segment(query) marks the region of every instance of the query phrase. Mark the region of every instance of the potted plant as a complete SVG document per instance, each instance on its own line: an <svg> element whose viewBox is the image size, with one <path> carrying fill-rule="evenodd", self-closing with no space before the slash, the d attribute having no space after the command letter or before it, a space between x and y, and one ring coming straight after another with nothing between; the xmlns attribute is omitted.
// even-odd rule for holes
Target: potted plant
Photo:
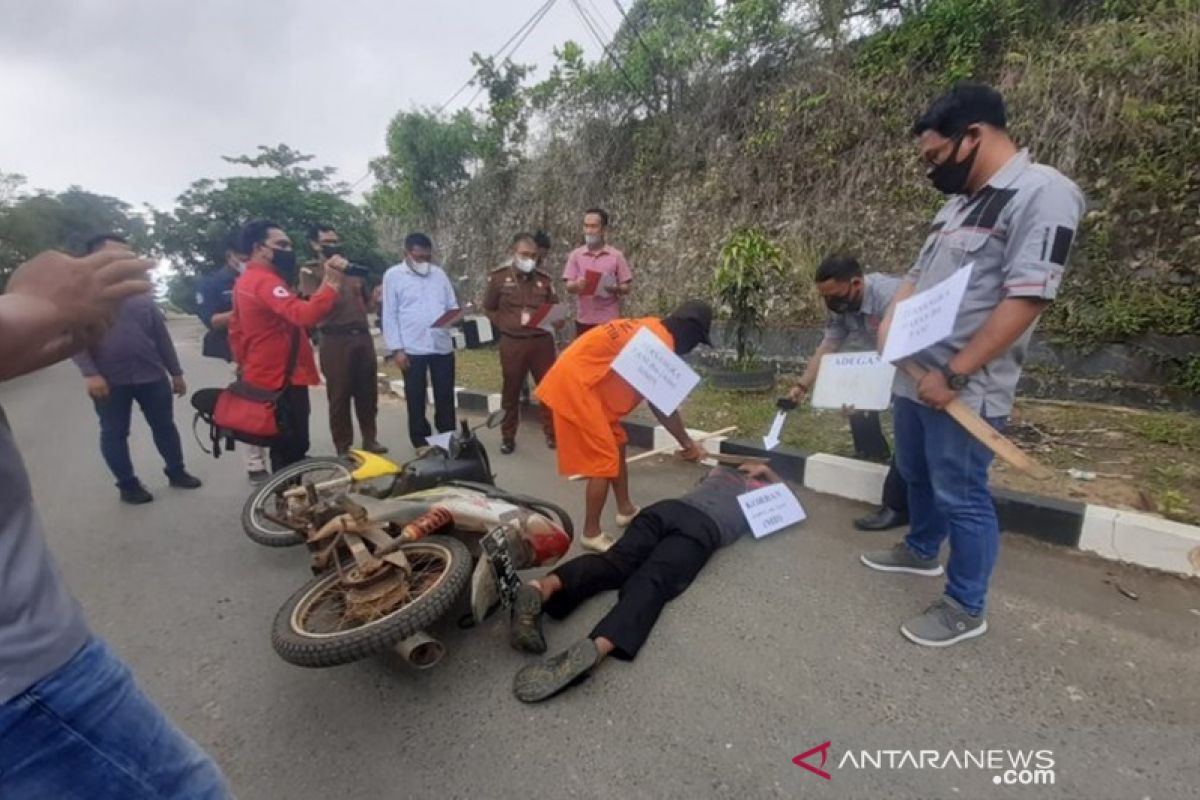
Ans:
<svg viewBox="0 0 1200 800"><path fill-rule="evenodd" d="M772 290L784 276L782 249L759 228L742 228L733 232L723 244L714 278L713 289L719 303L719 313L726 318L725 345L732 342L735 354L733 363L710 370L709 379L713 387L749 391L769 391L775 384L775 371L756 356L766 319L765 311Z"/></svg>

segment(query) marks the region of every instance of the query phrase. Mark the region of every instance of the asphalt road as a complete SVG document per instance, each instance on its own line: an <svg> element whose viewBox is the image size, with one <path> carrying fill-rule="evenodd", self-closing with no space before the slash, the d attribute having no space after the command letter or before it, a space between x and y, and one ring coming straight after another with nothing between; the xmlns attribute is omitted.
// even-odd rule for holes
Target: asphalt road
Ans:
<svg viewBox="0 0 1200 800"><path fill-rule="evenodd" d="M526 658L508 648L498 619L475 631L437 628L450 653L438 668L419 673L383 657L329 670L305 670L280 661L269 644L269 626L280 604L309 576L303 551L262 549L241 534L238 514L249 489L237 455L214 461L195 447L184 402L178 408L191 468L207 485L196 493L168 489L144 423L134 422L135 461L157 501L139 508L120 505L96 446L97 424L73 366L66 364L0 387L0 394L28 463L51 543L94 628L130 663L146 688L187 732L214 754L242 798L860 797L865 798L1195 798L1200 787L1200 586L1006 536L990 600L990 634L943 652L919 648L900 638L897 625L939 595L939 580L875 574L857 562L860 550L889 546L892 536L856 534L849 525L862 506L800 491L809 520L767 539L741 542L719 553L689 591L669 607L636 663L606 662L587 683L541 706L523 706L510 695L511 678ZM495 434L486 431L501 485L553 499L580 515L583 488L556 478L551 457L530 426L515 457L498 456ZM1054 786L997 786L1001 770L956 767L963 751L1052 750ZM643 503L678 495L699 478L696 466L664 462L635 466L634 498ZM173 324L192 388L226 382L224 365L200 358L194 325ZM547 624L552 649L584 634L614 600L594 599L565 624ZM403 406L390 401L382 407L382 439L405 456ZM863 750L937 750L920 770L901 755L880 755L885 768L857 768ZM793 757L828 741L827 779L791 763ZM314 391L314 454L330 452L322 392ZM1113 582L1138 594L1136 602L1114 589Z"/></svg>

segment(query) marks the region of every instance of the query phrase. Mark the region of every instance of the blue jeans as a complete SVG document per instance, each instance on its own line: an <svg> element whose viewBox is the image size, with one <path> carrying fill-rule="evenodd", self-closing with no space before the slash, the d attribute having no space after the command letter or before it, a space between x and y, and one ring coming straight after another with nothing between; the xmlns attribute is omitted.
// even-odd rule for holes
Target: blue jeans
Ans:
<svg viewBox="0 0 1200 800"><path fill-rule="evenodd" d="M999 527L994 504L988 486L988 469L994 454L947 414L907 399L895 397L893 415L898 467L908 486L911 527L905 541L911 551L922 558L936 558L944 540L949 536L950 550L945 593L970 613L978 615L984 610L988 585L999 550ZM1003 430L1007 417L984 417L993 428Z"/></svg>
<svg viewBox="0 0 1200 800"><path fill-rule="evenodd" d="M98 638L92 638L67 664L0 707L0 798L55 798L59 800L130 800L170 798L227 798L232 796L219 769L203 750L181 733L138 687L129 669Z"/></svg>
<svg viewBox="0 0 1200 800"><path fill-rule="evenodd" d="M151 430L155 444L165 463L167 476L174 477L184 472L184 466L181 440L173 419L173 395L170 381L165 378L154 382L111 386L107 399L93 401L100 420L101 433L100 440L101 452L120 489L136 486L138 482L131 459L128 442L130 431L133 402L137 402Z"/></svg>

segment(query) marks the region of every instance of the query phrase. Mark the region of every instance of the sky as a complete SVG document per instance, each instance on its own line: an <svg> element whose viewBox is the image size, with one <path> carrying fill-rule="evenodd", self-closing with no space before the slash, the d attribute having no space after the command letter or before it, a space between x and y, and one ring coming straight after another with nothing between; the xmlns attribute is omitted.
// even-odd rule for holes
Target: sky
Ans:
<svg viewBox="0 0 1200 800"><path fill-rule="evenodd" d="M72 184L140 206L143 202L164 209L195 179L246 173L246 168L225 164L219 156L253 153L257 145L282 143L318 157L312 164L336 166L339 178L353 184L366 174L369 160L383 153L386 126L396 112L416 106L441 106L471 76L470 53L493 54L542 4L543 0L91 0L0 0L0 172L24 174L30 187L61 190ZM569 0L558 0L513 57L515 61L538 66L535 79L544 78L553 62L552 48L572 38L593 58L600 52ZM579 0L614 29L620 17L612 0ZM476 94L471 87L449 107L454 111Z"/></svg>

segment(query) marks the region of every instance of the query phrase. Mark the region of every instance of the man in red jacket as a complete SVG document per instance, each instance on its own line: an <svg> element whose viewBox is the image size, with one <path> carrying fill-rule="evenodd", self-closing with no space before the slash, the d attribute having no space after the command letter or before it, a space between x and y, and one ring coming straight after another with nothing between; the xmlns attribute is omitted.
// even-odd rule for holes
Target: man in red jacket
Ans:
<svg viewBox="0 0 1200 800"><path fill-rule="evenodd" d="M235 362L240 365L242 380L261 388L284 391L279 402L281 436L270 449L271 468L275 471L305 458L309 447L310 404L307 387L320 384L307 331L331 313L338 299L346 262L338 255L326 261L323 282L308 300L301 299L291 289L297 278L296 257L289 237L279 225L268 220L255 220L246 224L242 232L242 248L250 257L246 269L235 285L233 315L229 323L230 343ZM296 351L294 367L288 375L289 357L294 347Z"/></svg>

